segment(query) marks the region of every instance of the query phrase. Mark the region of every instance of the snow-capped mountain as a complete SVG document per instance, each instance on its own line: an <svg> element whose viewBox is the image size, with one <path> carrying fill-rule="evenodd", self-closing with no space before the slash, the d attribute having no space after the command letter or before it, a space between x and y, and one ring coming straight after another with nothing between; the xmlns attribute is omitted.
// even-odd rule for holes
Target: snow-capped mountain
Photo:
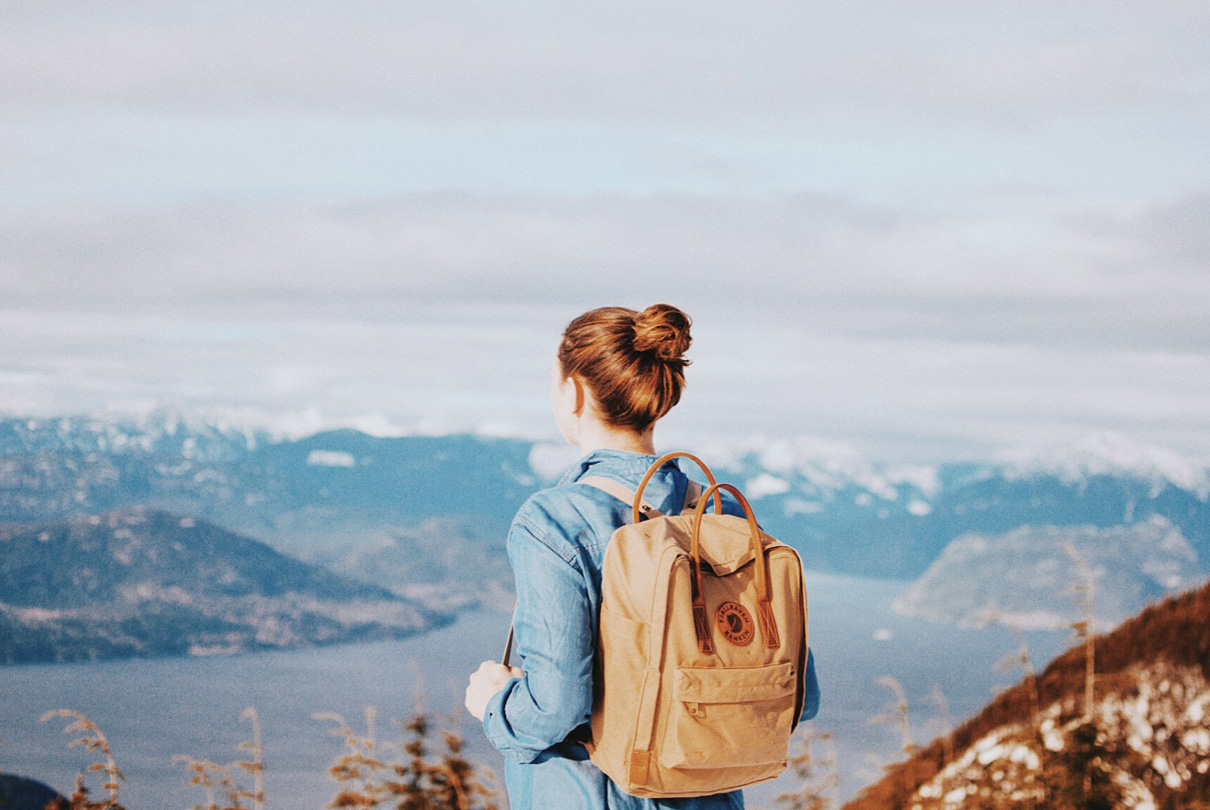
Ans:
<svg viewBox="0 0 1210 810"><path fill-rule="evenodd" d="M951 541L965 534L1000 535L1023 526L1106 527L1143 523L1157 515L1176 525L1193 547L1203 571L1210 560L1210 493L1204 485L1206 470L1168 450L1146 447L1119 437L1098 436L1070 447L1000 463L925 465L876 465L843 448L815 443L778 442L723 456L719 473L746 486L759 520L770 533L800 548L808 567L897 579L914 579L921 576Z"/></svg>
<svg viewBox="0 0 1210 810"><path fill-rule="evenodd" d="M133 423L90 418L0 420L0 523L47 523L87 519L120 509L162 510L266 542L280 552L335 569L446 611L480 602L507 603L511 581L503 543L508 524L521 502L575 460L575 452L545 443L464 435L381 437L340 429L291 440L161 413ZM1210 559L1210 507L1197 466L1173 454L1101 437L1064 450L1004 463L927 465L877 464L842 446L810 440L749 442L738 446L689 448L708 462L719 477L745 489L765 530L799 548L808 568L871 577L914 581L942 559L936 594L947 594L945 614L967 620L993 603L950 592L966 574L946 573L945 549L961 537L980 537L979 583L1005 581L1006 566L1022 566L1020 544L1056 533L1073 538L1105 570L1104 581L1130 598L1099 600L1110 622L1175 582L1206 574ZM1014 604L1002 599L993 604L1006 611ZM1049 604L1052 619L1064 606Z"/></svg>
<svg viewBox="0 0 1210 810"><path fill-rule="evenodd" d="M841 444L806 439L770 441L753 439L746 445L712 447L719 467L741 479L751 500L784 495L783 511L812 514L824 511L831 505L863 506L884 519L899 512L924 517L943 504L946 496L985 481L1023 482L1049 479L1077 489L1101 477L1148 485L1147 496L1154 499L1167 490L1180 490L1203 502L1210 500L1210 468L1169 449L1144 444L1114 432L1096 433L1072 444L1043 450L1009 453L987 463L913 464L878 464L860 457L853 449ZM1128 523L1133 516L1124 512L1122 516Z"/></svg>
<svg viewBox="0 0 1210 810"><path fill-rule="evenodd" d="M331 431L295 440L278 440L212 425L162 419L153 423L109 423L93 418L0 421L0 523L32 523L75 519L133 507L147 507L201 519L264 542L295 557L336 567L442 610L474 603L480 597L496 598L512 588L502 539L513 514L538 483L528 461L532 443L470 436L381 438L350 430ZM451 531L443 543L409 544L409 565L385 563L383 546L400 543L434 519ZM478 564L443 577L450 569L447 558L453 546ZM372 558L370 549L380 550L378 567L355 564Z"/></svg>
<svg viewBox="0 0 1210 810"><path fill-rule="evenodd" d="M18 418L0 419L0 457L46 453L72 453L118 455L143 453L175 456L202 461L230 460L273 440L267 433L216 421L188 417L170 410L159 409L137 417L117 419L75 415L46 418Z"/></svg>
<svg viewBox="0 0 1210 810"><path fill-rule="evenodd" d="M502 555L502 538L513 513L528 494L555 479L576 453L548 443L465 435L378 437L353 430L328 431L299 439L277 438L162 413L135 423L110 423L98 418L0 420L0 521L50 520L142 504L205 518L304 557L373 545L431 519L456 520L466 536L481 538L484 553ZM1210 563L1210 490L1205 469L1169 450L1145 447L1119 436L1101 435L1059 450L988 463L878 464L839 444L803 439L692 447L721 478L744 488L766 530L801 549L808 568L907 581L921 576L953 540L965 534L1001 535L1023 526L1094 527L1140 524L1160 515L1190 542L1202 567Z"/></svg>
<svg viewBox="0 0 1210 810"><path fill-rule="evenodd" d="M931 502L944 487L943 476L952 476L955 469L923 464L878 465L862 458L851 448L840 443L802 438L772 441L753 439L747 444L707 448L707 459L739 483L751 501L783 497L781 510L788 514L817 514L835 506L867 508L874 513L886 517L896 512L922 516L931 512Z"/></svg>
<svg viewBox="0 0 1210 810"><path fill-rule="evenodd" d="M1005 457L1005 476L1012 478L1027 478L1045 475L1056 477L1067 484L1077 484L1096 477L1107 476L1128 479L1150 483L1153 498L1169 487L1192 493L1204 502L1210 495L1210 470L1170 449L1147 445L1115 432L1101 432L1089 436L1073 444L1038 452L1010 455Z"/></svg>
<svg viewBox="0 0 1210 810"><path fill-rule="evenodd" d="M89 418L52 420L0 420L0 520L44 520L141 503L186 506L216 520L271 524L279 514L293 510L352 509L377 515L486 515L506 521L538 482L528 466L529 443L469 436L377 438L354 430L330 431L295 440L272 441L267 437L209 425L192 425L169 421L152 425L112 424Z"/></svg>

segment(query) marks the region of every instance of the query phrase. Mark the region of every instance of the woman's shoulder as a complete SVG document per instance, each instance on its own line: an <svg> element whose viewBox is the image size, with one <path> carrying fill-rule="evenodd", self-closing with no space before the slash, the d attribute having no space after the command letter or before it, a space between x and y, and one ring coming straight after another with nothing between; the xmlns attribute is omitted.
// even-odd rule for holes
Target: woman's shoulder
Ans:
<svg viewBox="0 0 1210 810"><path fill-rule="evenodd" d="M574 554L578 549L606 539L616 526L620 512L627 506L611 494L581 481L569 481L539 490L527 498L513 519L513 527L522 529L563 556Z"/></svg>
<svg viewBox="0 0 1210 810"><path fill-rule="evenodd" d="M518 511L515 520L533 524L543 529L565 527L586 522L592 522L616 503L617 499L598 488L581 481L573 481L554 485L537 491L527 498Z"/></svg>

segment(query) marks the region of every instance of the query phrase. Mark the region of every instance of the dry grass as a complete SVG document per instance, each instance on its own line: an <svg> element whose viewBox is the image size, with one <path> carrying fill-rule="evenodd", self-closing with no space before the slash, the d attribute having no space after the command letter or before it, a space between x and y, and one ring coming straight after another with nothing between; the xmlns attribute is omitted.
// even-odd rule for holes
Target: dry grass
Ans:
<svg viewBox="0 0 1210 810"><path fill-rule="evenodd" d="M59 798L48 805L46 810L125 810L118 802L119 785L126 779L117 766L108 740L100 728L84 715L78 712L66 709L58 709L45 713L41 718L42 723L58 717L70 718L71 722L65 726L64 733L81 735L70 741L69 746L82 746L88 752L99 756L100 760L90 764L77 775L73 792L67 803ZM100 772L105 774L105 780L101 787L108 793L108 800L93 803L89 798L86 782L86 773Z"/></svg>
<svg viewBox="0 0 1210 810"><path fill-rule="evenodd" d="M382 742L377 739L376 713L372 706L366 710L364 734L358 732L340 715L329 712L317 713L314 718L329 723L344 745L328 772L336 786L336 794L325 807L372 810L500 810L502 804L493 773L462 756L463 742L457 731L440 728L440 744L433 749L428 742L438 728L430 715L421 712L407 722L396 721L400 739ZM188 784L200 788L205 798L189 810L265 810L263 746L258 712L249 707L240 716L251 723L252 738L237 746L244 757L225 764L181 755L172 760L185 765ZM124 810L117 795L125 777L117 766L108 738L96 724L81 713L65 708L45 713L43 723L57 717L69 718L65 733L78 735L68 745L82 747L97 758L78 773L71 796L52 801L45 810ZM87 782L91 774L102 774L105 799L93 802Z"/></svg>

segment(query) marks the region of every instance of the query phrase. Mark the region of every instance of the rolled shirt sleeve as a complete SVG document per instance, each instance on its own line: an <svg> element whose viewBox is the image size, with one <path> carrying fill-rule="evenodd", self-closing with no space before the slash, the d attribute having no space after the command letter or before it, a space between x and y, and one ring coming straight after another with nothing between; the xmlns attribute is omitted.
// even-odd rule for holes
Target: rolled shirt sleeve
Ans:
<svg viewBox="0 0 1210 810"><path fill-rule="evenodd" d="M510 528L507 547L516 583L518 602L514 620L516 650L525 676L512 679L488 702L482 726L490 742L507 757L519 762L532 762L545 750L560 742L590 718L593 694L594 614L587 584L573 549L560 537L551 537L521 513Z"/></svg>

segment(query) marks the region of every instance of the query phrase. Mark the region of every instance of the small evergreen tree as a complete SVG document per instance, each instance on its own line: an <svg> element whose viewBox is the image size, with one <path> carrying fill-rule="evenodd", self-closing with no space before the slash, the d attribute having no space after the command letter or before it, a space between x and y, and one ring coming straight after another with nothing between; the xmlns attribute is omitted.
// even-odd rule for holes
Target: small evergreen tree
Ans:
<svg viewBox="0 0 1210 810"><path fill-rule="evenodd" d="M441 732L446 751L438 759L434 760L426 742L432 727L431 720L422 712L403 726L405 737L403 749L408 758L393 768L398 779L387 783L389 795L398 799L397 810L500 810L497 791L479 777L473 764L462 756L463 741L456 732L448 730Z"/></svg>

